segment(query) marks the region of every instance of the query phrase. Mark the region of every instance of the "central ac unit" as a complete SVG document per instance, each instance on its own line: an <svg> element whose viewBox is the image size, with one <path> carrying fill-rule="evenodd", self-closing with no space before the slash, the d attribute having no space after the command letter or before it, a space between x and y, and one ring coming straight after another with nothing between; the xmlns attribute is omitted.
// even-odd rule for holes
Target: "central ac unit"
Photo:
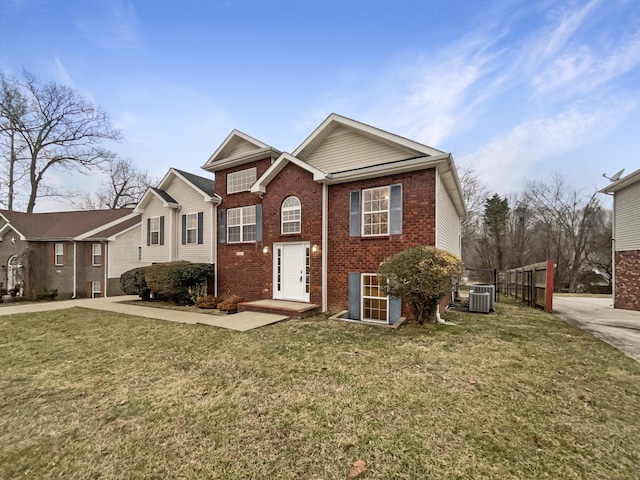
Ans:
<svg viewBox="0 0 640 480"><path fill-rule="evenodd" d="M473 292L469 294L469 312L489 313L491 311L490 304L490 293L486 292L479 293Z"/></svg>
<svg viewBox="0 0 640 480"><path fill-rule="evenodd" d="M490 301L489 305L490 311L494 311L495 291L495 285L474 285L471 292L480 293L490 293Z"/></svg>

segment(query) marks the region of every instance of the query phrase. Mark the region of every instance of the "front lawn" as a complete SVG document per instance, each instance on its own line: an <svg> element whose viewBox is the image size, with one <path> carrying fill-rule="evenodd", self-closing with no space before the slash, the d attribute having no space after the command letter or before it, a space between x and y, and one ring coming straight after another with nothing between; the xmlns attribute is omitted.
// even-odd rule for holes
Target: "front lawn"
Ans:
<svg viewBox="0 0 640 480"><path fill-rule="evenodd" d="M396 331L322 319L291 321L241 333L209 327L177 324L75 308L68 310L0 318L0 478L187 478L344 479L348 467L360 458L368 465L364 479L483 478L508 479L533 478L639 478L640 366L618 351L549 314L501 302L498 316L447 314L459 327L405 325Z"/></svg>

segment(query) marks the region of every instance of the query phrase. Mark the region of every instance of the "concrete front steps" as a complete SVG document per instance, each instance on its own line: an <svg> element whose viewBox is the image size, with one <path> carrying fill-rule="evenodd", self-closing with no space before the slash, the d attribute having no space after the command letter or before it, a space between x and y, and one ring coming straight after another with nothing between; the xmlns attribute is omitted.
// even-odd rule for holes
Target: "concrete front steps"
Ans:
<svg viewBox="0 0 640 480"><path fill-rule="evenodd" d="M321 313L321 306L309 303L291 301L275 300L266 299L242 303L238 304L238 312L250 312L269 313L273 314L284 315L292 319L300 319L309 317Z"/></svg>

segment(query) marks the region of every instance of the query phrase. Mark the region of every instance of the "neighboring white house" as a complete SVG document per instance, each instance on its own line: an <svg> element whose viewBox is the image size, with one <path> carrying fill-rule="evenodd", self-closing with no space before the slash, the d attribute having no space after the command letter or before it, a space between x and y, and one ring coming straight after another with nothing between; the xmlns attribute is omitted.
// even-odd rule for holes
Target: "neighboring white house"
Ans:
<svg viewBox="0 0 640 480"><path fill-rule="evenodd" d="M139 237L140 259L143 265L159 262L182 260L214 264L215 254L214 230L215 226L215 207L219 200L214 194L214 181L172 167L157 186L149 188L134 211L142 215L142 226Z"/></svg>
<svg viewBox="0 0 640 480"><path fill-rule="evenodd" d="M614 294L614 308L636 310L640 311L640 169L630 174L613 182L601 191L613 195L614 203L613 216L613 226Z"/></svg>

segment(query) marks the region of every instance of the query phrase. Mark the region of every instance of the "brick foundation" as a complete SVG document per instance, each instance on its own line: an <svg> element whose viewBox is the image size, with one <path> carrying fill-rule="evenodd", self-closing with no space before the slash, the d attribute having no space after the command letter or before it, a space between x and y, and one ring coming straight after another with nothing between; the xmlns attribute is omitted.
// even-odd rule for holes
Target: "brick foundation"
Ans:
<svg viewBox="0 0 640 480"><path fill-rule="evenodd" d="M640 311L640 250L634 250L632 251L620 251L615 253L615 291L614 308Z"/></svg>

